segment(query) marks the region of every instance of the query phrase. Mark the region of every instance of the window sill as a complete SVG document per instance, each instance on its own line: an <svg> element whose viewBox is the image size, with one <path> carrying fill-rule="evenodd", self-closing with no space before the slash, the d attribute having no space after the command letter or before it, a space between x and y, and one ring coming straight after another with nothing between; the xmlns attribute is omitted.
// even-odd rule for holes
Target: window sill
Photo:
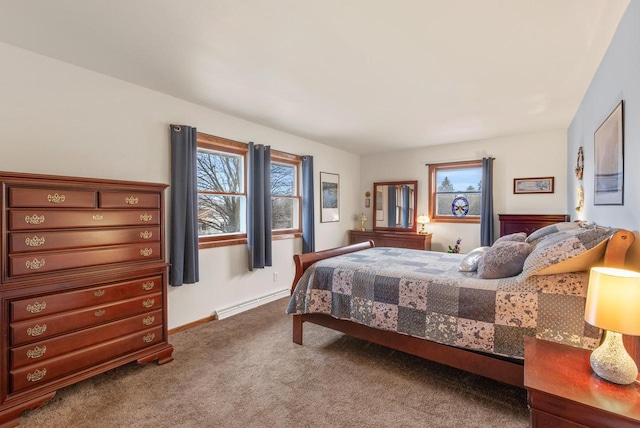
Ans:
<svg viewBox="0 0 640 428"><path fill-rule="evenodd" d="M242 238L237 238L221 240L209 241L199 241L198 247L200 250L210 248L215 248L220 247L247 244L247 238Z"/></svg>

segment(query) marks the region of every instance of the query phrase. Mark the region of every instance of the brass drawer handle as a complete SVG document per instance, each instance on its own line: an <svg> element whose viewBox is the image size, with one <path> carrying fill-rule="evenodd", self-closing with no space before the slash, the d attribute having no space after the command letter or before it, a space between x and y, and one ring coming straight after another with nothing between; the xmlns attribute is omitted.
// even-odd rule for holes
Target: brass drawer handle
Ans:
<svg viewBox="0 0 640 428"><path fill-rule="evenodd" d="M46 375L47 371L45 367L44 369L40 370L36 370L36 371L32 373L28 373L26 377L28 381L35 382L42 380Z"/></svg>
<svg viewBox="0 0 640 428"><path fill-rule="evenodd" d="M139 199L138 198L133 196L128 196L130 197L125 198L125 203L129 205L135 205L139 203Z"/></svg>
<svg viewBox="0 0 640 428"><path fill-rule="evenodd" d="M47 328L46 324L41 325L43 326L37 325L33 326L35 327L29 328L27 330L27 334L32 337L39 336L46 332Z"/></svg>
<svg viewBox="0 0 640 428"><path fill-rule="evenodd" d="M25 263L26 268L32 270L37 270L41 268L45 265L45 259L37 260L39 259L35 259L32 261L28 261L28 259Z"/></svg>
<svg viewBox="0 0 640 428"><path fill-rule="evenodd" d="M146 229L144 232L140 232L140 237L143 239L150 239L153 235L154 234L150 231L146 231Z"/></svg>
<svg viewBox="0 0 640 428"><path fill-rule="evenodd" d="M56 193L53 195L49 194L47 200L52 203L59 204L64 203L65 199L65 195L60 195L57 193Z"/></svg>
<svg viewBox="0 0 640 428"><path fill-rule="evenodd" d="M155 319L155 317L153 316L148 316L142 320L143 325L148 326L154 323Z"/></svg>
<svg viewBox="0 0 640 428"><path fill-rule="evenodd" d="M106 311L103 309L99 309L94 312L94 314L96 317L100 317L104 315L105 315Z"/></svg>
<svg viewBox="0 0 640 428"><path fill-rule="evenodd" d="M39 237L35 236L32 238L26 238L24 243L28 246L33 247L38 247L44 245L45 241L45 237Z"/></svg>
<svg viewBox="0 0 640 428"><path fill-rule="evenodd" d="M102 220L103 218L103 216L99 214L96 214L92 216L93 220Z"/></svg>
<svg viewBox="0 0 640 428"><path fill-rule="evenodd" d="M142 302L142 306L146 308L150 308L153 307L154 303L154 299L148 299Z"/></svg>
<svg viewBox="0 0 640 428"><path fill-rule="evenodd" d="M150 333L146 335L142 339L144 343L149 343L153 341L155 337L155 335L154 333Z"/></svg>
<svg viewBox="0 0 640 428"><path fill-rule="evenodd" d="M26 351L26 356L31 359L36 359L41 357L45 354L47 349L46 346L39 347L37 346L31 350Z"/></svg>
<svg viewBox="0 0 640 428"><path fill-rule="evenodd" d="M152 220L153 218L153 216L147 213L140 215L140 220L144 222L148 222Z"/></svg>
<svg viewBox="0 0 640 428"><path fill-rule="evenodd" d="M148 281L142 284L142 287L145 291L149 291L153 289L155 284L154 285L154 281Z"/></svg>
<svg viewBox="0 0 640 428"><path fill-rule="evenodd" d="M31 224L38 225L44 223L45 219L44 215L39 216L35 214L34 213L31 217L27 216L25 216L25 221L27 224Z"/></svg>
<svg viewBox="0 0 640 428"><path fill-rule="evenodd" d="M94 291L94 296L97 297L101 297L105 295L105 290L101 289Z"/></svg>
<svg viewBox="0 0 640 428"><path fill-rule="evenodd" d="M28 304L26 308L28 312L33 314L38 313L42 311L46 308L46 302L44 301L41 303L37 302L37 301L32 304Z"/></svg>
<svg viewBox="0 0 640 428"><path fill-rule="evenodd" d="M149 248L145 248L140 250L140 255L144 257L147 257L152 255L153 251L153 249Z"/></svg>

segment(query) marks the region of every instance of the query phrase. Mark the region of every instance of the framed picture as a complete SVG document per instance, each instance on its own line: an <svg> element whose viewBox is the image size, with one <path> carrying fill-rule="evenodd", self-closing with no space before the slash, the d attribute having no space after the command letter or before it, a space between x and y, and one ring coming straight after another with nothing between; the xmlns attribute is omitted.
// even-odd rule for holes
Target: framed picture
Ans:
<svg viewBox="0 0 640 428"><path fill-rule="evenodd" d="M365 208L370 208L370 198L365 198Z"/></svg>
<svg viewBox="0 0 640 428"><path fill-rule="evenodd" d="M624 162L623 157L624 132L623 119L623 102L621 101L596 131L594 135L594 160L595 164L594 175L594 205L623 205Z"/></svg>
<svg viewBox="0 0 640 428"><path fill-rule="evenodd" d="M548 193L554 193L554 177L538 177L534 178L515 178L514 181L513 193L516 194Z"/></svg>
<svg viewBox="0 0 640 428"><path fill-rule="evenodd" d="M339 211L339 175L330 173L320 172L321 194L321 222L336 222L340 220Z"/></svg>

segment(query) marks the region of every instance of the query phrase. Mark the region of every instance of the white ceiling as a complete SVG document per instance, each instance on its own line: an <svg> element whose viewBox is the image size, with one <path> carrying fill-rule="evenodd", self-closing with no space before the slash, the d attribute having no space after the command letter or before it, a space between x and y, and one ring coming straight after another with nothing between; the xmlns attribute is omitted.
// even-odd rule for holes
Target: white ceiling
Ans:
<svg viewBox="0 0 640 428"><path fill-rule="evenodd" d="M567 128L630 0L59 0L0 0L0 42L10 44L322 143L361 154Z"/></svg>

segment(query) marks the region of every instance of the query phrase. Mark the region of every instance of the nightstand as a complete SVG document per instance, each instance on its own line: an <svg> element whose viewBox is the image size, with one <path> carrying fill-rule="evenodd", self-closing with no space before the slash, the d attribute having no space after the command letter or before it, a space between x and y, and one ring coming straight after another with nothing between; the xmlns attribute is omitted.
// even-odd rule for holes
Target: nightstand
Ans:
<svg viewBox="0 0 640 428"><path fill-rule="evenodd" d="M561 428L578 427L640 427L640 386L637 381L630 385L617 385L602 379L593 373L589 361L591 351L529 337L525 337L524 385L527 391L532 428L545 427Z"/></svg>

